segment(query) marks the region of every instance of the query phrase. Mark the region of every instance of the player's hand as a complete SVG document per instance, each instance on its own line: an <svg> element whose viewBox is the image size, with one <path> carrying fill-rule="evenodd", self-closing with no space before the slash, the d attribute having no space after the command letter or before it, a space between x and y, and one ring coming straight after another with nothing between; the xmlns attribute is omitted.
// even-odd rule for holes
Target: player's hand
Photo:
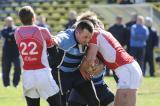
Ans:
<svg viewBox="0 0 160 106"><path fill-rule="evenodd" d="M88 67L91 67L91 64L87 61L85 57L84 58L81 64L79 69L81 70L79 71L85 71L90 68Z"/></svg>
<svg viewBox="0 0 160 106"><path fill-rule="evenodd" d="M86 71L82 71L80 70L81 75L82 75L85 80L91 80L92 76L93 75L89 75L91 74Z"/></svg>
<svg viewBox="0 0 160 106"><path fill-rule="evenodd" d="M92 73L88 73L90 72L86 70L90 69L90 63L87 62L89 61L86 61L85 57L81 64L79 70L80 68L80 71L82 75L85 80L91 80L92 75L90 74Z"/></svg>
<svg viewBox="0 0 160 106"><path fill-rule="evenodd" d="M103 64L98 64L100 65L97 65L92 68L93 70L91 74L93 75L97 75L98 74L103 70L104 66Z"/></svg>

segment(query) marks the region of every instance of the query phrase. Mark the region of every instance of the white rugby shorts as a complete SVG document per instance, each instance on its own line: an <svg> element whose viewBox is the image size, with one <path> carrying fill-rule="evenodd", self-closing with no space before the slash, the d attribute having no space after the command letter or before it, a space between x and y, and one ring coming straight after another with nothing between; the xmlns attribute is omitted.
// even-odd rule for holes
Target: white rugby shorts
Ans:
<svg viewBox="0 0 160 106"><path fill-rule="evenodd" d="M50 70L47 68L43 68L43 69L24 71L23 70L22 76L23 88L24 96L26 96L32 98L42 98L47 99L47 98L56 94L59 92L59 88L52 76Z"/></svg>
<svg viewBox="0 0 160 106"><path fill-rule="evenodd" d="M134 62L127 64L121 66L116 69L115 70L115 74L117 75L118 79L118 85L117 83L118 89L138 89L141 83L142 77L142 71L139 65L135 60Z"/></svg>

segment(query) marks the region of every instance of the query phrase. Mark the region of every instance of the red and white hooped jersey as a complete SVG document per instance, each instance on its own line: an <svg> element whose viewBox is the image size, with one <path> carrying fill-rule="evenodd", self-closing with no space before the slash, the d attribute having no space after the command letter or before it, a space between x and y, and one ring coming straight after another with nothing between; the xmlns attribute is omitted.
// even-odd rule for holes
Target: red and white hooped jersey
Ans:
<svg viewBox="0 0 160 106"><path fill-rule="evenodd" d="M90 44L96 44L96 45L98 49L98 54L99 58L103 60L106 66L111 69L114 70L120 66L122 66L122 65L130 63L134 61L134 58L128 54L120 44L113 36L112 34L108 32L101 29L97 29L99 30L95 30L95 31L91 40L90 39Z"/></svg>
<svg viewBox="0 0 160 106"><path fill-rule="evenodd" d="M54 41L52 40L50 32L45 28L37 27L39 26L35 26L29 25L31 26L24 26L17 28L16 32L15 33L15 39L18 46L18 48L22 58L22 65L24 70L35 70L49 67L48 61L47 58L47 48L52 47L54 43Z"/></svg>

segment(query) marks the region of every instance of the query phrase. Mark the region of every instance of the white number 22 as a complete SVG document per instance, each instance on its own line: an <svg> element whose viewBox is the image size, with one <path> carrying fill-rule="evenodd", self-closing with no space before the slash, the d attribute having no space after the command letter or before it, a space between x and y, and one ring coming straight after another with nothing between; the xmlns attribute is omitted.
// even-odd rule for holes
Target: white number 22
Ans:
<svg viewBox="0 0 160 106"><path fill-rule="evenodd" d="M21 48L22 46L22 52L21 50L22 55L34 55L38 54L38 51L36 51L37 45L35 42L29 42L27 45L25 42L21 42L20 45ZM27 51L27 47L31 47L32 46L34 47L29 51Z"/></svg>

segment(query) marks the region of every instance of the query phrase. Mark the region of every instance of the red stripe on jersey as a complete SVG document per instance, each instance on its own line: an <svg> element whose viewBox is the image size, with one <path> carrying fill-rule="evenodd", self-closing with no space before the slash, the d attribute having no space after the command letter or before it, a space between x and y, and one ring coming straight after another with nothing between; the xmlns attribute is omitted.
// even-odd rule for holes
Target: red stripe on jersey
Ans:
<svg viewBox="0 0 160 106"><path fill-rule="evenodd" d="M89 43L97 44L97 37L99 33L97 30L95 30Z"/></svg>

